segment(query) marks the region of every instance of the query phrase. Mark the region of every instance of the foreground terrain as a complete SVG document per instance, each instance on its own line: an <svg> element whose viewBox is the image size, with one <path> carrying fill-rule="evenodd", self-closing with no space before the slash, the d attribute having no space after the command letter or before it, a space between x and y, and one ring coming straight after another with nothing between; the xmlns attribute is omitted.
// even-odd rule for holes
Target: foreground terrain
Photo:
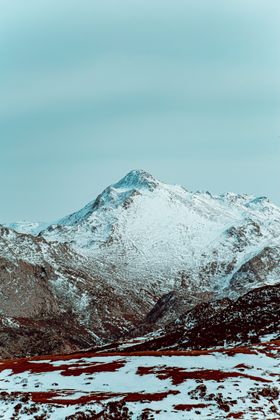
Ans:
<svg viewBox="0 0 280 420"><path fill-rule="evenodd" d="M0 404L0 418L27 419L143 419L223 419L228 418L249 419L276 419L280 417L279 397L280 393L280 341L270 341L265 343L232 349L226 348L205 351L174 351L96 354L84 353L60 356L53 356L1 361L0 366L1 397Z"/></svg>

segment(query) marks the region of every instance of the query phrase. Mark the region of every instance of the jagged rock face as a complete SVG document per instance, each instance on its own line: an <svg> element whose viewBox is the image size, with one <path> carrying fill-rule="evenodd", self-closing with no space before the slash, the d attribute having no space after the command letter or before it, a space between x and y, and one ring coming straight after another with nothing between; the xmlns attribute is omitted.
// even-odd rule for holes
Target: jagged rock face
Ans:
<svg viewBox="0 0 280 420"><path fill-rule="evenodd" d="M200 292L199 290L195 293L189 294L187 290L182 287L178 289L163 295L152 309L146 316L142 324L142 332L156 329L170 323L171 322L182 314L196 306L199 303L212 301L214 298L214 293ZM139 331L140 325L138 325L136 331ZM140 334L137 332L138 336Z"/></svg>
<svg viewBox="0 0 280 420"><path fill-rule="evenodd" d="M250 259L246 262L235 272L230 281L229 285L229 289L235 292L240 295L246 291L251 284L251 288L259 286L265 283L269 284L270 280L272 285L278 277L280 280L280 247L265 247L262 251Z"/></svg>
<svg viewBox="0 0 280 420"><path fill-rule="evenodd" d="M15 263L0 257L0 303L1 313L8 317L44 317L58 310L56 302L48 284L48 280L52 273L51 268L37 265L33 265L25 261L19 260Z"/></svg>
<svg viewBox="0 0 280 420"><path fill-rule="evenodd" d="M64 314L71 314L74 323L81 326L82 336L74 342L77 346L83 347L85 342L92 345L111 340L129 331L149 314L154 328L167 324L199 303L228 297L234 299L252 289L279 281L280 241L280 209L263 197L258 198L230 193L218 196L200 192L192 193L179 186L171 186L162 183L143 171L132 171L121 180L105 189L98 197L79 211L38 232L41 225L34 223L12 224L13 229L0 226L0 316L14 320L18 318L31 319L39 324L43 320L46 326L53 319L63 321ZM65 327L63 334L67 336L69 330ZM157 306L151 311L157 301Z"/></svg>

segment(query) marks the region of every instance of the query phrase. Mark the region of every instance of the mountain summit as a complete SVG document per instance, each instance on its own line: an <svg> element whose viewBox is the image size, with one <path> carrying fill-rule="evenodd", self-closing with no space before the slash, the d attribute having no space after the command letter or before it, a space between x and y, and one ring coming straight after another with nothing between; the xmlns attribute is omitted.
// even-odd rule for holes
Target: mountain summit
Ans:
<svg viewBox="0 0 280 420"><path fill-rule="evenodd" d="M129 189L133 188L137 189L146 188L152 190L158 186L160 182L155 179L152 175L147 172L143 170L132 170L124 177L119 181L111 186L116 189L125 188Z"/></svg>
<svg viewBox="0 0 280 420"><path fill-rule="evenodd" d="M121 205L125 205L124 202L141 190L146 189L152 192L160 183L150 174L142 170L132 170L124 177L116 183L106 188L96 199L89 203L82 209L57 221L57 226L69 226L78 224L89 218L95 212L102 207L107 209ZM54 229L52 225L51 230Z"/></svg>

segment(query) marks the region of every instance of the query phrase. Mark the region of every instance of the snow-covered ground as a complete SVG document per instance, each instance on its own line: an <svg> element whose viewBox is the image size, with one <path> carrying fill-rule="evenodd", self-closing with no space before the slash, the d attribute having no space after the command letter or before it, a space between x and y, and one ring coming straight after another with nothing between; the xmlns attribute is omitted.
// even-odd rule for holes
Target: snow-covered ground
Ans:
<svg viewBox="0 0 280 420"><path fill-rule="evenodd" d="M7 361L0 362L0 381L1 387L0 418L6 419L10 418L31 419L44 414L45 418L59 420L80 412L87 413L90 419L99 413L116 412L119 419L131 419L152 418L161 420L170 419L223 419L227 418L254 419L275 419L280 417L279 395L280 363L279 357L280 343L276 341L251 347L210 351L176 352L150 352L135 354L81 354L65 356L55 356ZM151 417L141 417L147 413Z"/></svg>

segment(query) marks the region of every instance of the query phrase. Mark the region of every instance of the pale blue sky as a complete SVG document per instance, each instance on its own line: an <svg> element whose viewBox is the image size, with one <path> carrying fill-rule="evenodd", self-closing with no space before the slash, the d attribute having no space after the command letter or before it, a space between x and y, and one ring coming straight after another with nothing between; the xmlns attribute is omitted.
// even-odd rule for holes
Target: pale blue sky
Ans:
<svg viewBox="0 0 280 420"><path fill-rule="evenodd" d="M51 221L80 207L95 197L100 191L132 169L142 168L168 183L179 183L192 190L209 190L215 193L229 191L244 192L268 196L280 206L280 4L279 0L174 0L170 1L148 0L86 0L72 1L2 0L0 7L0 170L1 195L0 223L22 219Z"/></svg>

